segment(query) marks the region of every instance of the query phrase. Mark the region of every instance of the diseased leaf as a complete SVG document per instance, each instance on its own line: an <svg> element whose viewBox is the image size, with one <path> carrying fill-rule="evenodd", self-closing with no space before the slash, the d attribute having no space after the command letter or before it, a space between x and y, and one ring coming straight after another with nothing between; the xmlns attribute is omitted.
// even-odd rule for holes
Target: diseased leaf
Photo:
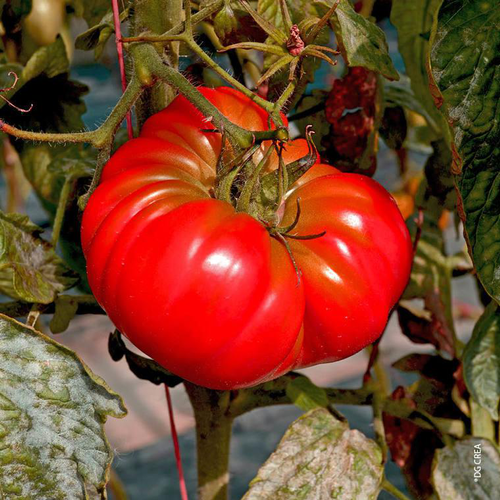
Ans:
<svg viewBox="0 0 500 500"><path fill-rule="evenodd" d="M324 149L323 155L330 164L343 171L361 173L372 176L377 166L376 155L378 147L378 131L382 118L382 104L379 79L376 74L361 67L349 68L348 73L342 78L335 79L333 86L325 105L325 118L331 126L330 134L322 139L322 145Z"/></svg>
<svg viewBox="0 0 500 500"><path fill-rule="evenodd" d="M356 430L350 430L347 423L337 420L327 409L319 408L310 411L298 419L289 427L276 450L260 469L256 478L251 482L249 490L243 498L245 500L287 500L336 498L344 500L365 500L377 498L383 475L382 454L377 444Z"/></svg>
<svg viewBox="0 0 500 500"><path fill-rule="evenodd" d="M388 53L388 47L384 32L372 22L354 11L350 0L341 0L331 19L340 49L349 66L360 66L364 68L381 74L391 80L398 80L399 76ZM317 0L312 3L318 8L320 17L333 5L334 0Z"/></svg>
<svg viewBox="0 0 500 500"><path fill-rule="evenodd" d="M500 303L500 94L500 9L496 0L469 0L465 2L445 0L439 12L435 32L432 37L431 69L435 84L437 103L452 125L453 137L453 169L461 197L461 216L464 221L466 236L479 279L490 296Z"/></svg>
<svg viewBox="0 0 500 500"><path fill-rule="evenodd" d="M327 407L329 403L328 397L324 389L317 386L311 382L309 378L305 377L298 377L290 381L286 388L286 394L295 405L305 411L320 407Z"/></svg>
<svg viewBox="0 0 500 500"><path fill-rule="evenodd" d="M472 336L463 353L463 372L465 382L469 391L478 404L488 411L493 420L499 420L500 382L500 308L492 301L476 324Z"/></svg>
<svg viewBox="0 0 500 500"><path fill-rule="evenodd" d="M447 381L451 386L454 381L452 375L457 368L457 361L444 359L442 356L417 353L412 353L400 359L392 365L396 369L407 372L419 372L425 377L439 380L443 382Z"/></svg>
<svg viewBox="0 0 500 500"><path fill-rule="evenodd" d="M435 107L429 87L429 79L427 73L430 46L429 39L433 21L436 15L442 0L414 0L410 2L405 0L393 0L390 19L398 31L398 48L405 62L406 74L411 78L411 87L417 100L425 110L425 114L415 109L426 118L435 135L434 140L448 133L448 127L442 114Z"/></svg>
<svg viewBox="0 0 500 500"><path fill-rule="evenodd" d="M445 252L443 235L438 223L442 210L435 197L430 197L424 215L424 222L413 265L409 283L403 295L403 299L408 300L417 298L424 299L425 312L419 312L406 304L398 309L399 320L404 334L408 336L412 341L420 343L427 341L433 344L439 349L454 356L454 341L455 335L452 312L451 291L452 263ZM410 217L407 222L412 238L416 237L417 228L414 217Z"/></svg>
<svg viewBox="0 0 500 500"><path fill-rule="evenodd" d="M41 500L83 500L98 495L105 499L105 488L113 455L103 431L103 425L108 416L121 417L126 413L122 399L108 387L103 380L92 373L72 351L33 329L0 314L0 491L4 499L27 498Z"/></svg>
<svg viewBox="0 0 500 500"><path fill-rule="evenodd" d="M437 450L433 465L432 480L440 500L497 500L500 489L500 455L494 445L487 439L471 437L457 442L452 446ZM480 458L480 477L474 475L474 454L479 451Z"/></svg>
<svg viewBox="0 0 500 500"><path fill-rule="evenodd" d="M393 81L383 80L383 91L384 99L388 106L401 106L406 108L419 114L425 118L427 122L431 122L432 118L415 94L412 88L410 79L405 75L400 75L399 81Z"/></svg>
<svg viewBox="0 0 500 500"><path fill-rule="evenodd" d="M49 243L38 236L42 230L30 222L27 216L16 214L5 214L0 211L0 289L2 293L11 297L29 302L47 304L54 300L57 294L73 286L77 281L76 276L63 262L57 255Z"/></svg>

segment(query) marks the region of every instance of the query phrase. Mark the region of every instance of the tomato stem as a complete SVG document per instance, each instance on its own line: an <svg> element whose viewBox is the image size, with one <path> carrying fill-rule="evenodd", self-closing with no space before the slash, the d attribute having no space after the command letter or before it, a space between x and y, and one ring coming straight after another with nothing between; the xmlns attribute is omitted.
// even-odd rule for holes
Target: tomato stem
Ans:
<svg viewBox="0 0 500 500"><path fill-rule="evenodd" d="M122 88L122 91L125 92L127 85L127 81L126 77L124 60L123 53L123 47L121 31L121 26L119 9L117 0L112 0L112 6L113 16L115 31L115 40L118 58ZM126 113L127 130L129 139L133 139L133 132L132 119L130 110Z"/></svg>
<svg viewBox="0 0 500 500"><path fill-rule="evenodd" d="M53 229L51 241L53 247L56 247L59 239L60 234L69 197L73 183L73 179L71 175L68 175L65 179L59 198L58 203L57 209L53 225Z"/></svg>
<svg viewBox="0 0 500 500"><path fill-rule="evenodd" d="M198 481L198 500L226 500L228 495L229 469L229 455L233 418L229 413L230 393L226 391L216 391L185 382L185 387L194 411L196 426L197 459Z"/></svg>

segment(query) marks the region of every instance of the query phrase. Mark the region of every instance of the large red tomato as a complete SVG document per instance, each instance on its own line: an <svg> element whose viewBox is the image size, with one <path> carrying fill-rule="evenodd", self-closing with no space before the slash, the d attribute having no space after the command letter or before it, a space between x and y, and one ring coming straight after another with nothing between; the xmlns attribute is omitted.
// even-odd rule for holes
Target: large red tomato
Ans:
<svg viewBox="0 0 500 500"><path fill-rule="evenodd" d="M341 173L331 166L316 163L291 189L279 211L282 227L290 225L296 217L298 197L303 210L293 235L311 235L326 231L324 236L310 240L287 240L300 272L300 280L285 245L270 234L263 224L246 213L237 213L230 203L213 198L215 168L221 148L221 134L205 131L211 124L181 95L165 109L147 120L139 137L128 142L117 151L104 168L101 184L91 197L83 216L82 240L87 262L90 287L114 323L135 345L170 371L192 382L215 389L231 389L249 386L277 377L291 369L342 359L350 356L378 338L386 325L388 315L408 281L412 252L408 231L393 198L376 182L365 176ZM248 98L231 88L199 89L231 121L254 131L268 128L268 115ZM284 156L286 163L305 156L308 150L304 139L288 143ZM268 169L277 168L276 156L269 161Z"/></svg>

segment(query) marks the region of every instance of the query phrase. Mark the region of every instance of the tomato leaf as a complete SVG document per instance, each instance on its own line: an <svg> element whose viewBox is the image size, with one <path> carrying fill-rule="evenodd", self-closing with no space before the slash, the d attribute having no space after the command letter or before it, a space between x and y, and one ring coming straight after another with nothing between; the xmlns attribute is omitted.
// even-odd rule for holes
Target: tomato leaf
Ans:
<svg viewBox="0 0 500 500"><path fill-rule="evenodd" d="M471 253L480 281L490 296L500 303L500 205L499 201L500 159L500 113L498 103L500 99L500 67L497 62L500 49L500 12L497 1L471 0L465 3L445 0L439 12L435 34L432 38L431 69L439 93L437 97L444 113L452 125L454 146L454 171L461 198L462 217L465 222L465 231Z"/></svg>
<svg viewBox="0 0 500 500"><path fill-rule="evenodd" d="M96 25L104 16L107 12L111 10L111 3L107 0L70 0L70 4L74 9L76 16L84 18L89 27Z"/></svg>
<svg viewBox="0 0 500 500"><path fill-rule="evenodd" d="M27 216L19 214L5 214L0 211L0 289L2 293L11 297L29 302L47 304L53 301L57 294L73 286L77 281L76 276L63 262L57 255L49 243L38 236L42 230L30 222Z"/></svg>
<svg viewBox="0 0 500 500"><path fill-rule="evenodd" d="M496 303L492 301L476 324L472 336L463 352L463 365L465 382L469 391L473 397L490 415L495 420L499 420L500 382L500 310Z"/></svg>
<svg viewBox="0 0 500 500"><path fill-rule="evenodd" d="M331 19L339 47L346 61L349 66L360 66L372 71L379 73L391 80L398 80L399 76L388 53L388 46L384 32L372 22L354 11L350 0L341 0ZM333 4L334 0L322 0L312 2L317 8L321 17Z"/></svg>
<svg viewBox="0 0 500 500"><path fill-rule="evenodd" d="M301 99L297 108L296 118L296 124L299 129L301 137L305 137L305 130L308 125L312 125L314 133L312 137L313 141L320 152L322 151L322 141L330 132L330 125L327 121L325 115L325 104L329 94L330 93L323 90L316 89L312 91L311 95L305 96Z"/></svg>
<svg viewBox="0 0 500 500"><path fill-rule="evenodd" d="M432 480L438 496L442 500L467 500L471 499L492 500L496 499L500 490L500 455L494 445L488 440L481 438L470 437L437 451L433 463ZM480 477L474 476L474 454L480 450Z"/></svg>
<svg viewBox="0 0 500 500"><path fill-rule="evenodd" d="M101 56L108 41L114 33L115 31L113 19L113 12L109 10L98 23L76 37L75 42L75 48L81 50L87 51L91 50L95 50L95 59L98 60ZM128 18L130 10L131 9L127 8L120 13L120 19L122 23Z"/></svg>
<svg viewBox="0 0 500 500"><path fill-rule="evenodd" d="M78 302L74 298L69 295L60 295L55 302L55 311L50 323L50 329L53 334L57 334L66 331L71 321L74 317L78 309Z"/></svg>
<svg viewBox="0 0 500 500"><path fill-rule="evenodd" d="M405 75L400 75L399 81L392 81L384 80L383 85L383 93L385 102L389 106L401 106L406 108L419 114L425 118L427 122L431 122L433 118L427 111L421 102L417 97L414 92L411 85L411 80Z"/></svg>
<svg viewBox="0 0 500 500"><path fill-rule="evenodd" d="M442 114L435 107L429 87L429 79L427 73L427 68L430 47L429 42L429 36L434 18L436 15L442 0L414 0L410 2L403 0L393 0L391 14L391 21L398 31L398 48L405 62L406 74L411 78L411 87L416 98L421 104L425 110L425 117L434 133L434 140L448 133L448 126Z"/></svg>
<svg viewBox="0 0 500 500"><path fill-rule="evenodd" d="M40 48L32 56L18 75L19 79L14 89L4 94L9 99L17 106L26 109L33 107L29 113L20 113L16 110L5 106L5 102L0 100L0 108L2 108L2 119L8 123L21 128L54 132L68 132L82 129L84 125L81 117L86 110L82 97L88 90L87 86L71 80L69 76L69 63L63 39L59 36L54 43Z"/></svg>
<svg viewBox="0 0 500 500"><path fill-rule="evenodd" d="M286 394L295 405L305 411L320 407L327 407L329 403L328 397L325 390L315 385L306 377L297 377L289 382L286 388Z"/></svg>
<svg viewBox="0 0 500 500"><path fill-rule="evenodd" d="M382 456L379 447L357 430L350 430L347 423L338 420L325 408L318 408L310 411L291 424L275 451L260 469L257 476L250 484L250 489L242 499L247 500L285 499L290 500L309 498L341 498L346 500L376 499L379 491L383 475Z"/></svg>
<svg viewBox="0 0 500 500"><path fill-rule="evenodd" d="M29 14L32 8L32 0L11 0L5 4L8 4L3 8L10 7L15 15L19 17Z"/></svg>
<svg viewBox="0 0 500 500"><path fill-rule="evenodd" d="M108 416L123 417L126 413L123 401L70 350L35 330L0 314L0 416L1 436L0 490L5 498L53 498L72 500L83 500L97 495L105 499L105 489L113 454L104 434L103 425Z"/></svg>
<svg viewBox="0 0 500 500"><path fill-rule="evenodd" d="M409 283L403 295L403 300L409 300L417 298L424 299L425 312L420 312L405 304L398 309L399 320L404 334L414 341L419 343L427 341L433 344L439 349L454 356L454 341L455 335L452 312L451 289L452 265L449 257L445 254L443 234L438 225L438 221L442 211L435 197L430 197L423 224L420 240L419 240ZM411 216L408 220L408 226L414 239L417 231L415 219Z"/></svg>
<svg viewBox="0 0 500 500"><path fill-rule="evenodd" d="M119 332L116 330L110 334L108 342L108 350L112 359L119 362L124 356L130 369L137 378L151 382L157 385L165 384L170 387L174 387L182 382L182 379L168 371L152 359L141 356L128 349Z"/></svg>

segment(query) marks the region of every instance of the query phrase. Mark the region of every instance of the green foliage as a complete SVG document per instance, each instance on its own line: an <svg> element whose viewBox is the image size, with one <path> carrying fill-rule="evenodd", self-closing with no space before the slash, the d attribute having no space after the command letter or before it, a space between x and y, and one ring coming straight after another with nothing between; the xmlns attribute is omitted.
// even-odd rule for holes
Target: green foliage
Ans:
<svg viewBox="0 0 500 500"><path fill-rule="evenodd" d="M53 248L43 239L39 235L42 230L30 222L27 216L19 214L5 214L0 211L0 292L11 297L29 302L47 304L53 302L57 294L73 286L77 281L76 276L55 253Z"/></svg>
<svg viewBox="0 0 500 500"><path fill-rule="evenodd" d="M78 309L78 303L76 299L69 295L61 295L55 299L55 311L50 323L50 329L53 334L61 333L67 330L71 321L74 317Z"/></svg>
<svg viewBox="0 0 500 500"><path fill-rule="evenodd" d="M73 7L76 15L85 19L89 27L96 25L111 9L111 3L107 0L70 0L69 4Z"/></svg>
<svg viewBox="0 0 500 500"><path fill-rule="evenodd" d="M339 5L335 11L331 20L340 49L346 61L349 66L360 66L380 74L391 80L397 80L399 76L388 54L388 47L384 32L372 22L355 12L349 0L341 0ZM334 4L334 0L315 0L314 3L321 14Z"/></svg>
<svg viewBox="0 0 500 500"><path fill-rule="evenodd" d="M480 319L475 326L473 334L463 353L463 362L464 378L468 389L474 399L484 408L488 411L492 419L498 421L499 417L500 385L500 311L496 303L492 301Z"/></svg>
<svg viewBox="0 0 500 500"><path fill-rule="evenodd" d="M108 416L123 417L126 412L121 398L110 390L102 380L91 372L72 351L33 329L0 314L0 429L0 490L4 498L47 498L61 500L83 500L96 495L105 499L105 487L113 454L103 432L103 425Z"/></svg>
<svg viewBox="0 0 500 500"><path fill-rule="evenodd" d="M308 411L318 407L327 407L329 403L326 391L312 383L307 377L299 377L290 381L286 388L286 394L294 404L303 410Z"/></svg>
<svg viewBox="0 0 500 500"><path fill-rule="evenodd" d="M397 369L419 375L411 385L384 392L381 372L357 390L325 389L294 373L257 387L225 392L198 388L197 410L222 419L227 426L234 417L257 407L292 402L307 413L292 424L251 485L245 500L331 498L346 500L376 498L383 482L382 448L349 426L334 409L335 401L374 405L377 434L382 447L384 434L393 460L400 466L411 492L418 498L461 499L496 499L500 461L496 447L484 437L496 438L500 392L499 310L495 301L486 308L466 346L456 339L452 305L452 279L474 270L466 250L448 255L440 221L445 210L455 211L457 197L477 275L487 292L498 302L500 298L499 97L500 12L495 0L392 0L391 20L398 32L399 49L405 63L406 75L398 75L390 59L385 34L372 19L356 13L351 0L342 0L314 43L332 49L333 35L347 67L360 66L378 74L374 126L357 159L365 175L375 159L379 134L402 158L413 143L416 121L425 132L426 153L432 147L415 201L416 211L408 220L412 238L418 242L410 281L397 310L403 333L413 342L431 344L437 350L431 354L409 354L394 364ZM192 100L194 89L164 76L175 67L179 54L192 56L193 66L200 67L208 58L196 41L227 45L250 42L273 45L274 54L265 53L263 68L251 52L233 51L229 59L235 74L231 84L256 82L273 64L282 63L267 83L267 102L251 95L268 113L290 82L289 34L279 0L223 1L202 0L194 3L193 18L211 8L189 46L183 43L145 45L127 43L128 77L139 73L144 87L151 84L153 61L166 72L153 73L157 83L114 109L118 119L92 144L101 150L79 143L11 141L20 156L24 173L53 222L64 185L69 196L58 246L64 261L25 215L0 213L0 292L17 300L4 307L13 316L38 311L53 312L49 327L54 334L66 331L75 315L99 309L91 296L84 299L60 293L85 280L85 265L79 237L81 214L76 203L107 159L106 152L127 138L115 139L116 127L135 101L139 124L180 88ZM75 354L34 330L0 315L0 496L7 498L67 499L102 497L112 456L101 425L108 415L123 416L122 400L84 366ZM1 121L22 130L71 134L83 130L84 97L88 87L70 79L70 62L61 36L48 46L24 46L23 19L31 9L31 0L1 1L0 88L13 85L13 72L20 77L15 87L1 94L15 105L32 111L23 114L0 100ZM331 124L325 118L338 104L325 110L331 89L303 93L315 75L322 59L308 56L291 72L295 86L278 107L285 109L295 107L296 123L301 134L312 124L314 141L322 157L334 141ZM131 35L162 33L184 20L181 0L137 0L131 4L120 2L121 18ZM67 12L87 21L88 29L76 38L76 49L93 50L98 60L115 31L110 0L66 0ZM129 350L117 330L109 337L109 351L113 361L124 359L137 378L173 387L183 381L153 361ZM335 0L285 0L293 24L297 23L305 40ZM278 203L277 173L266 172L259 184L270 205ZM482 447L482 478L474 483L472 459L476 444ZM308 157L287 166L288 181L292 181L312 163ZM345 115L359 112L351 97L355 92L346 84ZM215 64L209 71L223 80L225 71ZM228 434L212 451L230 447ZM470 476L464 475L464 464L470 464ZM214 425L203 438L209 443ZM216 478L225 477L224 463ZM400 181L406 191L406 176L402 174ZM212 453L208 462L221 459Z"/></svg>
<svg viewBox="0 0 500 500"><path fill-rule="evenodd" d="M465 3L449 0L445 0L440 9L432 42L431 62L432 74L439 92L437 103L452 125L454 146L453 170L461 197L462 216L473 260L483 287L496 301L500 303L500 202L498 182L500 178L500 111L498 105L500 98L500 67L498 63L500 48L500 11L495 0L472 0Z"/></svg>
<svg viewBox="0 0 500 500"><path fill-rule="evenodd" d="M429 40L432 25L442 0L415 0L411 2L404 0L393 0L391 15L391 21L398 30L398 48L404 60L407 74L410 79L413 92L419 103L425 110L425 116L435 135L434 140L447 134L448 127L443 116L435 107L429 85L427 70L430 49Z"/></svg>
<svg viewBox="0 0 500 500"><path fill-rule="evenodd" d="M335 498L345 500L367 500L377 498L383 475L382 456L379 448L374 442L355 430L350 430L346 422L340 421L324 408L318 408L310 411L291 424L274 452L260 469L257 476L252 482L244 500L296 500L310 498Z"/></svg>
<svg viewBox="0 0 500 500"><path fill-rule="evenodd" d="M429 199L425 212L419 240L413 265L410 281L403 295L403 299L407 300L419 298L424 300L425 310L416 310L410 306L404 305L399 311L400 322L404 333L412 340L423 342L429 342L435 345L441 350L450 354L455 355L455 333L453 323L451 295L452 262L445 252L443 234L438 224L442 211L437 199L433 197ZM413 239L418 231L415 217L410 217L408 223Z"/></svg>
<svg viewBox="0 0 500 500"><path fill-rule="evenodd" d="M75 48L81 50L94 50L96 60L100 59L101 56L108 41L114 34L115 31L113 21L113 15L112 11L108 11L99 22L91 27L86 31L77 36L75 40ZM120 20L123 22L128 18L130 11L127 7L120 14Z"/></svg>

